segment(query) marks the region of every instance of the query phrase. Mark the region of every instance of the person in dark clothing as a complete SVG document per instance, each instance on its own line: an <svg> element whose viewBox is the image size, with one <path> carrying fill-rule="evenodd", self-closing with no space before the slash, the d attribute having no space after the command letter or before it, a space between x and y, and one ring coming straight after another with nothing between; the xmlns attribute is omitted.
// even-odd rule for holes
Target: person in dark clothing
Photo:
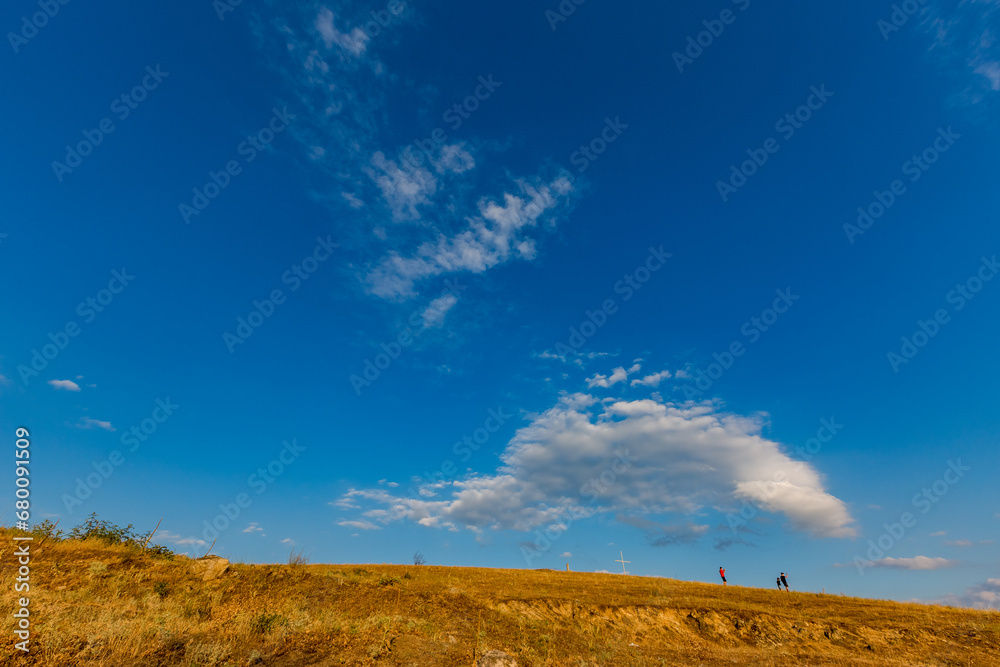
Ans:
<svg viewBox="0 0 1000 667"><path fill-rule="evenodd" d="M721 566L720 565L719 572L723 582L724 586L727 585L727 581L725 575L725 569Z"/></svg>
<svg viewBox="0 0 1000 667"><path fill-rule="evenodd" d="M780 575L780 581L782 585L784 585L786 592L789 590L787 581L785 573L782 572Z"/></svg>
<svg viewBox="0 0 1000 667"><path fill-rule="evenodd" d="M780 591L782 587L780 576L778 577L776 577L776 579L777 589Z"/></svg>

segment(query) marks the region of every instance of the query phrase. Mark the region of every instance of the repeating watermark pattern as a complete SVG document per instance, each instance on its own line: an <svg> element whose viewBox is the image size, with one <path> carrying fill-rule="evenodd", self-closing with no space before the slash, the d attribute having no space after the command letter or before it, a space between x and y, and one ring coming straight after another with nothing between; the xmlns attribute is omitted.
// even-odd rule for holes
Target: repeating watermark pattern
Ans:
<svg viewBox="0 0 1000 667"><path fill-rule="evenodd" d="M37 35L39 30L45 27L59 12L62 6L69 4L70 0L39 0L37 4L41 11L33 13L31 17L23 16L20 28L17 32L10 31L7 35L9 41L15 54L18 54L22 46L26 44Z"/></svg>
<svg viewBox="0 0 1000 667"><path fill-rule="evenodd" d="M724 33L726 26L734 24L738 15L732 10L728 8L721 11L717 19L702 20L702 24L706 29L693 36L687 36L686 47L683 53L678 51L673 52L672 57L675 65L680 73L684 74L684 67L692 64ZM751 0L731 0L731 2L739 7L740 11L745 11L751 6Z"/></svg>
<svg viewBox="0 0 1000 667"><path fill-rule="evenodd" d="M769 160L770 156L780 151L781 143L773 137L769 137L763 141L761 148L750 148L745 151L749 159L742 161L738 167L735 163L731 165L729 179L716 181L716 187L723 202L728 202L729 198L747 183ZM775 131L780 133L785 142L789 140L812 118L814 113L824 107L834 93L827 90L825 84L821 84L818 88L814 85L810 87L810 94L804 103L791 112L787 113L776 121L774 125Z"/></svg>
<svg viewBox="0 0 1000 667"><path fill-rule="evenodd" d="M230 354L234 353L236 346L245 343L262 324L275 313L277 307L284 304L287 298L285 292L279 288L275 288L262 300L252 300L253 308L246 317L241 316L236 319L235 333L223 332L222 339ZM289 285L289 292L295 292L300 288L304 281L309 279L340 245L332 242L330 234L326 239L317 236L317 244L309 255L282 273L281 278L282 284Z"/></svg>
<svg viewBox="0 0 1000 667"><path fill-rule="evenodd" d="M467 463L486 443L513 415L503 413L503 406L489 409L486 418L481 426L473 430L471 434L464 436L453 444L451 452L463 463ZM418 484L438 484L449 480L458 475L460 471L454 459L444 459L435 472L424 472ZM418 487L411 485L407 491L408 495L413 498L418 498L422 496Z"/></svg>
<svg viewBox="0 0 1000 667"><path fill-rule="evenodd" d="M113 118L105 117L99 121L94 129L83 129L81 133L83 138L73 145L67 144L65 148L65 156L62 162L56 160L50 164L59 183L63 182L64 177L82 165L84 159L92 154L97 146L101 145L107 136L117 130ZM123 93L112 101L110 110L120 122L126 120L136 108L169 76L169 72L163 72L159 63L155 67L147 66L145 70L146 74L131 90Z"/></svg>
<svg viewBox="0 0 1000 667"><path fill-rule="evenodd" d="M887 190L883 191L875 190L873 194L873 201L865 206L859 206L857 210L858 216L855 224L845 223L843 227L849 243L854 244L856 237L861 236L873 226L894 204L898 198L907 192L907 187L901 178L891 182ZM937 136L931 145L902 164L901 170L911 183L918 181L927 170L938 161L941 155L949 150L961 136L950 127L946 129L938 127Z"/></svg>
<svg viewBox="0 0 1000 667"><path fill-rule="evenodd" d="M478 83L471 94L465 97L460 103L456 103L444 111L442 115L442 120L449 125L452 131L457 131L472 114L480 108L481 104L490 98L498 88L502 86L502 82L494 80L492 73L485 77L479 75ZM400 161L414 169L422 167L426 161L432 164L437 158L437 151L450 139L444 129L437 127L429 133L428 137L424 139L417 139L400 151Z"/></svg>
<svg viewBox="0 0 1000 667"><path fill-rule="evenodd" d="M682 389L687 399L700 398L704 392L709 390L735 363L748 349L741 339L735 339L720 353L713 353L713 360L705 370L698 368L688 372L694 378L694 385L684 385ZM786 313L801 296L792 293L790 288L775 290L776 297L770 307L763 310L759 316L753 316L740 327L741 334L746 337L749 344L754 344L776 323L781 315Z"/></svg>
<svg viewBox="0 0 1000 667"><path fill-rule="evenodd" d="M577 167L577 171L582 173L602 154L606 151L609 145L617 140L629 125L621 122L620 116L616 116L614 120L605 117L605 125L599 135L586 144L581 146L570 155L570 163Z"/></svg>
<svg viewBox="0 0 1000 667"><path fill-rule="evenodd" d="M237 159L231 159L217 172L209 170L208 179L203 186L191 189L193 194L190 204L183 202L179 203L178 210L185 224L190 224L192 217L200 215L231 183L234 178L242 173L244 164L249 164L274 141L275 137L287 128L290 120L295 119L295 115L289 113L286 106L279 110L275 106L272 110L272 116L266 125L253 134L249 135L237 145L236 152L243 160L243 164Z"/></svg>
<svg viewBox="0 0 1000 667"><path fill-rule="evenodd" d="M70 320L58 331L47 335L49 341L40 348L32 348L30 365L19 364L17 370L23 384L27 386L32 378L36 377L69 345L70 341L81 333L82 329L77 320ZM75 311L82 319L84 324L89 324L114 301L115 297L123 292L135 277L127 273L124 267L120 271L113 270L107 287L98 291L95 295L79 303Z"/></svg>
<svg viewBox="0 0 1000 667"><path fill-rule="evenodd" d="M615 298L609 298L604 300L597 309L585 311L585 319L578 325L569 327L569 335L565 342L560 340L555 346L555 354L567 357L580 350L608 321L610 317L618 312L620 307ZM613 289L616 294L622 295L622 303L629 301L651 279L652 275L661 269L673 254L664 252L662 244L659 248L649 247L649 254L644 262L614 284Z"/></svg>
<svg viewBox="0 0 1000 667"><path fill-rule="evenodd" d="M860 555L855 555L853 561L859 574L863 577L865 568L874 566L876 561L882 558L905 536L906 532L917 524L917 518L912 512L903 512L896 523L883 523L884 532L875 540L868 540L868 549L864 558ZM949 489L964 477L965 473L971 471L971 467L962 465L961 459L954 461L949 460L942 477L915 494L911 500L911 505L925 515L948 493Z"/></svg>
<svg viewBox="0 0 1000 667"><path fill-rule="evenodd" d="M928 0L904 0L899 4L893 4L888 19L881 18L877 21L876 26L882 34L884 41L888 41L891 35L907 24L911 17L917 14L921 7L927 4Z"/></svg>
<svg viewBox="0 0 1000 667"><path fill-rule="evenodd" d="M548 552L552 547L571 527L574 521L588 517L593 514L583 506L572 506L564 509L558 519L559 523L551 525L544 530L539 529L534 532L535 541L531 544L522 544L520 551L528 566L532 566L532 561ZM600 497L609 492L618 481L618 478L631 468L638 458L630 455L628 448L620 448L615 451L616 457L610 465L598 475L580 486L579 493L589 506L596 504Z"/></svg>
<svg viewBox="0 0 1000 667"><path fill-rule="evenodd" d="M733 533L737 533L741 527L745 526L759 514L762 510L761 504L765 502L775 494L780 484L787 480L787 472L780 470L774 473L772 480L765 483L761 497L757 499L744 499L738 513L727 513L727 523ZM807 439L804 445L798 445L794 450L801 460L808 462L812 460L822 449L824 445L832 441L837 434L845 427L837 423L835 417L821 419L820 424L815 437Z"/></svg>
<svg viewBox="0 0 1000 667"><path fill-rule="evenodd" d="M121 450L116 449L111 451L106 459L92 462L93 472L75 479L76 485L73 494L63 493L61 499L67 512L71 514L113 475L116 469L125 464L126 457ZM156 399L155 406L150 415L121 435L120 440L123 447L128 447L127 452L133 453L157 431L160 425L167 421L180 406L172 402L169 396L164 399Z"/></svg>
<svg viewBox="0 0 1000 667"><path fill-rule="evenodd" d="M30 511L30 452L31 438L29 430L24 427L18 427L15 432L15 504L16 528L27 531L29 527ZM13 555L17 558L18 568L14 589L15 593L30 593L30 548L31 536L15 536ZM25 653L29 653L30 629L31 622L29 609L30 597L18 597L16 604L17 610L12 614L15 619L16 627L13 632L22 641L14 643L16 648Z"/></svg>
<svg viewBox="0 0 1000 667"><path fill-rule="evenodd" d="M898 352L894 350L887 353L887 360L894 373L898 373L901 366L909 363L940 331L941 327L951 322L951 313L945 308L938 308L928 320L918 319L913 333L907 336L902 336ZM955 285L955 288L945 294L945 301L953 307L954 312L959 312L980 292L985 284L996 276L1000 268L995 255L990 258L982 257L978 270L966 280Z"/></svg>
<svg viewBox="0 0 1000 667"><path fill-rule="evenodd" d="M428 326L425 315L426 309L422 308L412 312L407 319L408 326L398 333L394 338L387 342L382 342L379 347L383 350L372 358L365 358L361 375L354 373L348 378L356 395L360 396L362 389L369 387L402 355L403 350L407 348L425 331L432 327ZM461 292L466 289L467 285L461 285L458 280L447 279L439 299L452 300L452 304L457 300Z"/></svg>
<svg viewBox="0 0 1000 667"><path fill-rule="evenodd" d="M297 445L297 440L293 438L290 442L286 440L282 442L283 447L278 456L265 466L248 476L246 484L257 495L263 494L284 472L288 466L292 465L307 447ZM206 543L213 542L237 520L243 511L251 506L254 500L247 492L241 492L229 503L222 503L218 505L220 512L210 520L203 520L202 538Z"/></svg>
<svg viewBox="0 0 1000 667"><path fill-rule="evenodd" d="M232 12L243 3L243 0L213 0L212 7L215 11L220 22L224 21L227 14Z"/></svg>
<svg viewBox="0 0 1000 667"><path fill-rule="evenodd" d="M552 31L555 31L559 25L567 20L576 11L577 7L585 3L587 0L561 0L555 10L549 9L544 12L544 17L549 24Z"/></svg>

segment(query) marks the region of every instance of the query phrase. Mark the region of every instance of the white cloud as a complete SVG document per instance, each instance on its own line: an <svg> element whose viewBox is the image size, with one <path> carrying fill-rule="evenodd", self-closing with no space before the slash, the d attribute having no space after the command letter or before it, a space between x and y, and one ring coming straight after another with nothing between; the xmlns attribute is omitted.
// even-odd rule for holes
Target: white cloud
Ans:
<svg viewBox="0 0 1000 667"><path fill-rule="evenodd" d="M365 51L369 37L361 27L356 27L348 33L341 32L334 25L334 13L327 8L322 8L317 16L314 24L316 29L320 34L327 48L331 48L335 44L354 56L361 56Z"/></svg>
<svg viewBox="0 0 1000 667"><path fill-rule="evenodd" d="M994 61L990 61L985 63L980 64L974 71L986 78L989 82L990 86L993 91L1000 91L1000 62Z"/></svg>
<svg viewBox="0 0 1000 667"><path fill-rule="evenodd" d="M56 389L78 392L81 390L78 384L71 380L49 380L47 383Z"/></svg>
<svg viewBox="0 0 1000 667"><path fill-rule="evenodd" d="M420 213L416 207L431 204L431 197L437 190L437 179L425 168L403 161L401 167L395 160L388 160L382 152L376 152L371 161L373 168L368 170L368 174L380 190L391 211L394 220L399 221L420 219Z"/></svg>
<svg viewBox="0 0 1000 667"><path fill-rule="evenodd" d="M959 595L951 594L934 601L932 603L953 606L967 607L984 610L988 609L995 610L1000 609L1000 578L994 578L967 588L964 593Z"/></svg>
<svg viewBox="0 0 1000 667"><path fill-rule="evenodd" d="M251 522L246 528L242 530L243 533L247 533L251 534L257 532L261 533L261 537L266 537L263 527L262 529L259 524L255 522Z"/></svg>
<svg viewBox="0 0 1000 667"><path fill-rule="evenodd" d="M710 507L727 512L748 499L766 511L784 514L794 529L822 537L851 537L857 533L845 504L825 490L820 475L807 463L789 458L778 443L762 438L763 416L749 417L720 412L713 404L675 404L652 400L602 401L584 394L564 395L557 404L517 432L501 456L502 464L493 474L475 475L437 484L436 495L414 498L396 496L382 489L352 490L344 497L385 507L375 519L382 524L408 519L422 525L451 528L532 530L544 526L563 525L570 514L576 518L617 512L630 517L671 513L689 515ZM616 483L600 489L591 482L612 470ZM677 529L691 534L705 531L692 524ZM783 473L781 482L774 482L776 470ZM662 536L669 540L671 533L665 529Z"/></svg>
<svg viewBox="0 0 1000 667"><path fill-rule="evenodd" d="M347 527L364 530L377 530L381 528L370 521L360 520L362 521L346 520L337 521L337 525Z"/></svg>
<svg viewBox="0 0 1000 667"><path fill-rule="evenodd" d="M296 543L293 539L289 538L285 538L280 541L283 544L295 545Z"/></svg>
<svg viewBox="0 0 1000 667"><path fill-rule="evenodd" d="M452 172L458 174L471 170L475 167L475 161L472 155L460 144L442 146L440 153L434 163L435 168L438 173Z"/></svg>
<svg viewBox="0 0 1000 667"><path fill-rule="evenodd" d="M893 569L916 570L935 570L954 566L956 562L945 558L937 557L915 556L917 557L901 558L885 557L871 562L867 567L881 567Z"/></svg>
<svg viewBox="0 0 1000 667"><path fill-rule="evenodd" d="M572 558L572 553L568 552L568 551L563 553L559 556L562 558Z"/></svg>
<svg viewBox="0 0 1000 667"><path fill-rule="evenodd" d="M110 422L94 419L87 417L83 417L77 425L78 428L86 429L99 428L112 432L116 430Z"/></svg>
<svg viewBox="0 0 1000 667"><path fill-rule="evenodd" d="M635 379L631 381L631 386L642 386L657 387L662 381L671 377L670 371L665 370L660 372L648 375L640 379Z"/></svg>
<svg viewBox="0 0 1000 667"><path fill-rule="evenodd" d="M571 363L580 367L584 367L586 361L592 361L603 357L614 356L609 353L603 352L580 352L569 347L565 348L572 354L572 358L566 355L546 350L540 353L536 353L532 356L542 359L550 360L557 360L563 363Z"/></svg>
<svg viewBox="0 0 1000 667"><path fill-rule="evenodd" d="M931 537L935 537L944 536L947 534L945 531L938 531L930 534Z"/></svg>
<svg viewBox="0 0 1000 667"><path fill-rule="evenodd" d="M567 176L559 176L546 183L530 183L524 180L516 180L516 193L504 192L501 205L496 199L484 198L478 202L478 215L467 217L467 229L454 235L438 234L436 240L423 242L409 257L394 251L368 274L367 281L370 291L377 296L390 299L413 297L415 284L421 280L448 273L464 272L479 273L515 258L532 259L535 253L534 241L526 236L529 230L537 227L542 217L555 211L569 201L573 188ZM426 191L410 194L410 200L425 195Z"/></svg>
<svg viewBox="0 0 1000 667"><path fill-rule="evenodd" d="M365 206L364 202L357 197L352 193L346 192L342 192L341 195L351 208L355 209L359 209Z"/></svg>
<svg viewBox="0 0 1000 667"><path fill-rule="evenodd" d="M328 503L329 505L343 509L361 509L351 498L349 494L353 491L353 488L347 495L337 500Z"/></svg>
<svg viewBox="0 0 1000 667"><path fill-rule="evenodd" d="M974 541L967 539L958 539L960 540L948 541L944 541L944 545L959 547L968 547L990 545L995 542L992 540L984 540Z"/></svg>
<svg viewBox="0 0 1000 667"><path fill-rule="evenodd" d="M596 373L594 377L586 379L588 388L600 387L607 388L619 382L625 381L627 377L627 373L623 367L614 368L611 375L607 376Z"/></svg>
<svg viewBox="0 0 1000 667"><path fill-rule="evenodd" d="M153 535L154 541L163 540L181 546L207 546L207 541L195 537L184 537L178 534L173 533L167 530L161 530Z"/></svg>
<svg viewBox="0 0 1000 667"><path fill-rule="evenodd" d="M635 373L642 369L640 363L635 363L632 367L627 370L623 367L618 367L613 370L610 376L598 374L591 378L587 378L586 381L589 388L599 387L608 388L615 384L627 380L629 374Z"/></svg>
<svg viewBox="0 0 1000 667"><path fill-rule="evenodd" d="M453 294L448 293L432 301L428 307L422 312L423 326L426 328L434 328L442 325L446 316L449 311L457 302L457 297Z"/></svg>

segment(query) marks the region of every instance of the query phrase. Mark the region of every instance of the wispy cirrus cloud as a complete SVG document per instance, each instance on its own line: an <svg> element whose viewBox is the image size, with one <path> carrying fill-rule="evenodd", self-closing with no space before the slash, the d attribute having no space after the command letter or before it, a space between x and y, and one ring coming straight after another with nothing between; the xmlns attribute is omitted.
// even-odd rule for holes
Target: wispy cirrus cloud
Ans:
<svg viewBox="0 0 1000 667"><path fill-rule="evenodd" d="M957 96L962 102L974 104L981 102L993 93L1000 91L1000 37L998 19L1000 15L1000 0L961 0L957 3L945 3L934 0L925 7L920 25L932 40L929 55L947 74L957 75L961 91Z"/></svg>
<svg viewBox="0 0 1000 667"><path fill-rule="evenodd" d="M428 127L413 110L446 99L432 88L390 71L383 56L409 37L419 24L417 8L399 3L404 9L390 12L388 25L369 33L371 7L348 0L290 5L268 2L256 13L255 30L272 66L281 74L301 116L292 130L315 177L317 197L348 214L352 221L342 229L359 255L361 287L375 297L399 302L420 296L423 281L446 274L482 273L513 260L532 261L538 254L537 244L572 204L578 193L567 173L557 167L541 167L533 174L511 175L503 164L491 163L477 146L499 146L501 142L452 140L439 128ZM448 309L438 302L429 307L430 322L439 322ZM410 134L410 142L399 141Z"/></svg>
<svg viewBox="0 0 1000 667"><path fill-rule="evenodd" d="M367 530L379 530L381 527L367 520L342 520L337 522L337 525L356 529Z"/></svg>
<svg viewBox="0 0 1000 667"><path fill-rule="evenodd" d="M952 567L958 563L955 561L940 557L914 556L916 557L902 557L898 558L886 557L872 561L866 566L871 567L878 567L891 569L914 570L934 570Z"/></svg>
<svg viewBox="0 0 1000 667"><path fill-rule="evenodd" d="M162 540L180 546L205 546L208 544L205 540L195 537L186 537L167 530L160 530L153 536L158 540Z"/></svg>
<svg viewBox="0 0 1000 667"><path fill-rule="evenodd" d="M89 429L98 428L113 432L117 429L108 421L99 420L83 416L77 424L77 427L83 429Z"/></svg>

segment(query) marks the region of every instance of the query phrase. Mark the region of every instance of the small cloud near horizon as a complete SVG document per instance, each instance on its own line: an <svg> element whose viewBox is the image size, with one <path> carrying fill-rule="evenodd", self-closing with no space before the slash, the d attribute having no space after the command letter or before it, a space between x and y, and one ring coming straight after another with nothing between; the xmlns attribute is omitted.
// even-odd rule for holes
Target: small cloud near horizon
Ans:
<svg viewBox="0 0 1000 667"><path fill-rule="evenodd" d="M46 383L58 390L62 390L80 392L81 390L80 386L75 382L71 380L50 380Z"/></svg>
<svg viewBox="0 0 1000 667"><path fill-rule="evenodd" d="M83 429L100 428L112 432L117 431L110 422L94 419L87 417L83 417L77 425L77 427Z"/></svg>

